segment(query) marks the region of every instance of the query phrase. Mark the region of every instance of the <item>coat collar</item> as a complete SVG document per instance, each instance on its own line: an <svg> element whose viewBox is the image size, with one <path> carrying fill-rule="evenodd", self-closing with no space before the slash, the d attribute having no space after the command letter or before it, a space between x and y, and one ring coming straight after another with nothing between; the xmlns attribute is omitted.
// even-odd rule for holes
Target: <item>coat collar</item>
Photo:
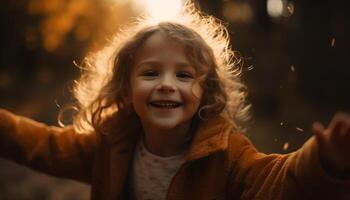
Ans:
<svg viewBox="0 0 350 200"><path fill-rule="evenodd" d="M133 151L140 136L142 131L141 124L127 127L123 126L124 120L117 117L104 127L107 133L106 138L110 147L109 174L110 176L109 181L108 194L111 199L117 199L122 193L122 188L124 187L127 180L128 171L133 157ZM233 125L223 118L221 117L217 117L206 121L202 122L194 135L186 158L187 162L207 156L219 151L224 151L228 146L228 138Z"/></svg>
<svg viewBox="0 0 350 200"><path fill-rule="evenodd" d="M234 126L221 116L219 116L212 119L205 121L200 125L195 134L188 153L187 158L188 161L198 159L219 151L225 151L228 147L228 138L230 133Z"/></svg>
<svg viewBox="0 0 350 200"><path fill-rule="evenodd" d="M220 151L224 151L228 146L228 138L231 131L234 127L234 125L224 118L219 116L213 118L206 121L201 122L198 128L194 134L187 156L187 160L192 160L207 156L213 153ZM137 125L125 127L119 125L125 123L117 118L114 120L112 120L112 124L109 128L113 127L113 130L109 129L109 133L107 136L108 143L113 147L116 144L131 145L135 145L139 138L142 131L141 125Z"/></svg>

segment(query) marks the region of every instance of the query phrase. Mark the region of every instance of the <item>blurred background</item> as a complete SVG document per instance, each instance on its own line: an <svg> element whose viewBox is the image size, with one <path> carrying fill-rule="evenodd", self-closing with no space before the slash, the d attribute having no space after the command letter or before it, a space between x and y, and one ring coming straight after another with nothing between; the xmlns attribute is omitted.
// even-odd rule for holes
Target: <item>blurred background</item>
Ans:
<svg viewBox="0 0 350 200"><path fill-rule="evenodd" d="M327 124L336 111L341 110L350 113L350 66L344 61L349 52L345 47L345 32L349 31L349 26L345 27L345 1L337 0L313 1L291 0L198 0L194 2L204 11L226 22L232 39L232 48L239 51L244 60L243 80L249 89L249 102L253 105L252 110L253 118L249 124L247 134L260 151L267 153L287 153L298 149L311 135L311 123L317 120ZM79 71L74 63L80 64L86 53L100 49L110 36L122 26L126 25L141 13L148 1L134 0L23 0L12 1L5 0L0 8L1 37L0 58L0 107L51 125L57 125L57 116L60 106L72 101L70 90L74 79L78 77ZM0 199L89 199L89 186L78 182L50 177L41 173L35 172L6 160L0 159Z"/></svg>

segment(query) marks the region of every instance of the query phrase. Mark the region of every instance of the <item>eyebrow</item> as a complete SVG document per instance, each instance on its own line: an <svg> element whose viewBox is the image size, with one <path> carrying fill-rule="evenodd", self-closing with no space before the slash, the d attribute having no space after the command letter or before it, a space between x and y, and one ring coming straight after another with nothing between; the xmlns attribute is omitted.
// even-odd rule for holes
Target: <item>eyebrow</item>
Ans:
<svg viewBox="0 0 350 200"><path fill-rule="evenodd" d="M153 60L145 60L147 61L143 61L137 64L137 67L145 66L150 65L158 67L162 66L161 65L161 63L157 61ZM180 61L175 64L176 67L183 68L192 67L191 63L190 63L186 61Z"/></svg>

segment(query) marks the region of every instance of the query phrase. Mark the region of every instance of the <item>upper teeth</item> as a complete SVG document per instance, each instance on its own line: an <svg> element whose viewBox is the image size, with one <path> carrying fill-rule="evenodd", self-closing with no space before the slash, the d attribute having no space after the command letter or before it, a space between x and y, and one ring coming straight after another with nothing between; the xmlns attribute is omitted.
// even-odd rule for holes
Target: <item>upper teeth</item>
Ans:
<svg viewBox="0 0 350 200"><path fill-rule="evenodd" d="M175 107L179 105L179 103L169 103L155 102L150 103L155 106L168 107Z"/></svg>

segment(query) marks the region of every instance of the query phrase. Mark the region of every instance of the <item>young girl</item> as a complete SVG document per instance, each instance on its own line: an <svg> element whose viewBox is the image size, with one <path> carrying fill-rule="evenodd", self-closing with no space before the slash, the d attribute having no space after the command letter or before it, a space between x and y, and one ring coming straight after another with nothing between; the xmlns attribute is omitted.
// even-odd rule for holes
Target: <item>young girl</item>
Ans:
<svg viewBox="0 0 350 200"><path fill-rule="evenodd" d="M170 22L155 22L145 20L137 24L123 35L118 35L109 46L86 59L81 78L76 82L74 94L78 101L78 113L75 117L73 125L62 128L48 126L11 113L5 110L0 110L0 152L2 156L41 171L60 177L70 178L91 184L91 199L271 199L350 199L350 117L343 113L337 114L326 129L319 123L314 123L313 130L315 135L307 141L303 147L296 152L285 155L266 155L258 152L241 132L238 122L247 119L248 107L245 102L245 88L239 80L239 69L237 60L229 47L228 35L224 26L212 18L201 15L189 5L182 17Z"/></svg>

